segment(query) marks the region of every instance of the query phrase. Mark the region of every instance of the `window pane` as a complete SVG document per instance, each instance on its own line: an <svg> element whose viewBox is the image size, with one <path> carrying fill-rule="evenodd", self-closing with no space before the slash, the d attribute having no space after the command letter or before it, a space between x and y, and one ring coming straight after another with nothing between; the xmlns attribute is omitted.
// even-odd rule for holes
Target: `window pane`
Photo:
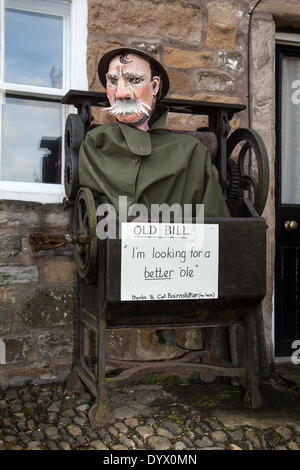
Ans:
<svg viewBox="0 0 300 470"><path fill-rule="evenodd" d="M13 83L48 87L63 88L62 80L63 64L63 18L59 16L50 15L7 8L5 18L5 81Z"/></svg>
<svg viewBox="0 0 300 470"><path fill-rule="evenodd" d="M282 144L282 189L281 202L288 204L300 204L300 187L299 183L300 163L300 135L299 131L300 127L300 57L284 57L282 67L283 72L282 81Z"/></svg>
<svg viewBox="0 0 300 470"><path fill-rule="evenodd" d="M3 107L2 138L2 180L11 181L37 182L52 183L61 183L61 124L62 120L61 109L61 105L58 103L26 99L11 97L6 97Z"/></svg>

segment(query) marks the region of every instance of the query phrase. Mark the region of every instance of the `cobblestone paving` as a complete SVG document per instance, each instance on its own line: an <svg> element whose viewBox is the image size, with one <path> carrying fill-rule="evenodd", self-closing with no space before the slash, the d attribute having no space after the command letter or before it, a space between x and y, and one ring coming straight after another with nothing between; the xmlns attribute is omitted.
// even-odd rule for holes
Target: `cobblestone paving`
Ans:
<svg viewBox="0 0 300 470"><path fill-rule="evenodd" d="M145 449L158 450L217 450L221 449L236 450L269 449L300 450L300 425L286 424L279 419L277 423L255 426L239 422L226 427L218 416L218 409L214 410L209 402L210 414L204 413L184 401L180 401L177 396L170 392L170 387L163 387L159 385L129 385L109 390L109 396L112 415L110 422L104 426L91 427L87 412L96 400L88 393L69 393L64 384L50 384L46 385L27 385L0 391L0 450L7 450L133 450Z"/></svg>

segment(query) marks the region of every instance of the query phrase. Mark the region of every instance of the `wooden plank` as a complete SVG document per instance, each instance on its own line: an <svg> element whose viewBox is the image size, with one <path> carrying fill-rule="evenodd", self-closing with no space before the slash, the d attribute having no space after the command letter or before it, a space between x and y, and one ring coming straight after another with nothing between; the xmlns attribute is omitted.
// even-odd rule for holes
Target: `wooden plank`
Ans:
<svg viewBox="0 0 300 470"><path fill-rule="evenodd" d="M233 114L240 112L246 109L246 106L242 104L236 104L212 102L207 102L191 100L163 98L159 103L168 106L170 112L205 115L224 110L229 113L229 118L231 118ZM67 94L63 98L61 102L64 104L71 104L75 106L80 106L83 104L88 104L92 106L105 106L109 105L106 93L102 92L97 92L74 90L69 90Z"/></svg>
<svg viewBox="0 0 300 470"><path fill-rule="evenodd" d="M225 325L231 325L237 323L243 323L249 311L255 309L265 294L266 283L265 238L266 224L263 218L227 219L211 219L206 219L205 223L218 223L220 228L219 298L210 300L144 301L133 302L127 301L120 301L121 265L121 247L120 240L107 240L107 261L106 294L104 309L109 327L154 326L173 326L196 325L200 326Z"/></svg>

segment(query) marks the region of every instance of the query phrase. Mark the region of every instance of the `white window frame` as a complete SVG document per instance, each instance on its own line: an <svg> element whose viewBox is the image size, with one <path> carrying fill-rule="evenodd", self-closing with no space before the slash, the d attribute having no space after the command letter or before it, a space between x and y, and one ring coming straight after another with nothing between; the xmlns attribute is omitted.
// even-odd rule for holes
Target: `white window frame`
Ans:
<svg viewBox="0 0 300 470"><path fill-rule="evenodd" d="M275 39L277 44L284 44L294 46L300 46L300 34L288 33L276 33L275 35Z"/></svg>
<svg viewBox="0 0 300 470"><path fill-rule="evenodd" d="M30 96L45 98L62 99L69 89L88 90L88 86L86 66L87 32L87 0L65 0L65 4L70 3L70 19L65 24L64 44L68 41L68 48L64 47L64 65L63 88L59 89L7 83L3 82L3 74L0 78L0 145L1 143L2 109L3 98L6 92L18 94L23 97ZM46 203L61 203L65 195L63 180L64 156L64 151L62 151L62 184L34 183L29 182L7 181L0 180L0 199L11 200L16 200ZM71 112L76 112L72 106L62 105L62 149L64 149L64 125L67 115ZM4 45L4 13L5 5L4 0L0 0L1 33L0 44ZM23 0L21 7L22 10L39 11L34 0ZM43 0L48 12L55 13L55 0ZM4 49L2 45L0 53L1 67L2 74L4 70ZM7 3L14 4L14 0L8 0Z"/></svg>

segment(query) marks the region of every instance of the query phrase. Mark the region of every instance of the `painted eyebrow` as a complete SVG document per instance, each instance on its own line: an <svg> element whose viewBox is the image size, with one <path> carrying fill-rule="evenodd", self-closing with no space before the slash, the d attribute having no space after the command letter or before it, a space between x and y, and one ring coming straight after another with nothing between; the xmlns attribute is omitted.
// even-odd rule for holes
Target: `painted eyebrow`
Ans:
<svg viewBox="0 0 300 470"><path fill-rule="evenodd" d="M128 73L123 73L122 75L127 78L134 78L145 79L145 75L141 75L133 73L127 72Z"/></svg>
<svg viewBox="0 0 300 470"><path fill-rule="evenodd" d="M113 74L107 73L106 76L107 80L108 79L114 78L116 79L119 77L115 74Z"/></svg>
<svg viewBox="0 0 300 470"><path fill-rule="evenodd" d="M127 72L128 73L122 73L122 76L126 78L134 78L145 79L145 75L141 75ZM109 73L107 73L106 76L107 79L118 79L118 75Z"/></svg>

